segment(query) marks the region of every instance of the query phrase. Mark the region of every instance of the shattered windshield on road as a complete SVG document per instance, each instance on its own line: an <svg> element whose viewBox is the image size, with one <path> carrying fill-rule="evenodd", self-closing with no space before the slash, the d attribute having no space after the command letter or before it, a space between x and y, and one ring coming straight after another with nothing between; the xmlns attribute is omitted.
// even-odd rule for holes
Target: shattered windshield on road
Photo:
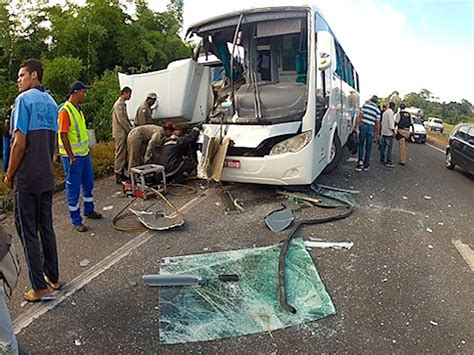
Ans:
<svg viewBox="0 0 474 355"><path fill-rule="evenodd" d="M301 240L297 239L292 242L287 254L286 280L289 300L297 309L297 314L290 313L280 306L278 292L278 261L281 245L266 247L169 258L160 265L161 274L183 274L200 275L203 280L203 287L160 288L160 338L162 343L169 344L212 340L262 332L267 332L313 321L335 313L335 308L319 276L314 263ZM218 280L221 274L238 274L238 281L228 282Z"/></svg>

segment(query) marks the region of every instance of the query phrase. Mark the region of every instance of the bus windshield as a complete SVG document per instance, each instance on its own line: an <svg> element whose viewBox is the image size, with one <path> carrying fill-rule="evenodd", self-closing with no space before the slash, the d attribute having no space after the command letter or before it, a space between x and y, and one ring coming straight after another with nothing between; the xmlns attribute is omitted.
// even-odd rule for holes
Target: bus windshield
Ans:
<svg viewBox="0 0 474 355"><path fill-rule="evenodd" d="M301 120L306 111L307 93L308 39L308 10L299 8L289 10L265 10L236 13L202 23L191 28L190 31L202 38L202 49L206 56L213 55L219 59L221 65L213 65L211 80L214 97L214 103L210 118L211 123L222 123L269 124Z"/></svg>

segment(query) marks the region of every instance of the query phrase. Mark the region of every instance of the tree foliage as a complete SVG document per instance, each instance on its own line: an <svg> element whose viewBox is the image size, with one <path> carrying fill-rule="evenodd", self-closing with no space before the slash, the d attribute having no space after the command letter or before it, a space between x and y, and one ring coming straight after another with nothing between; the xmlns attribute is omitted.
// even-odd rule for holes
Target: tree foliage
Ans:
<svg viewBox="0 0 474 355"><path fill-rule="evenodd" d="M66 0L63 4L52 6L48 0L39 0L33 1L19 0L14 2L0 1L0 114L4 113L6 101L12 101L18 93L13 89L20 63L29 58L37 58L43 60L45 67L44 85L51 90L58 101L63 101L71 82L80 79L92 86L84 110L90 126L99 130L98 139L106 139L110 137L111 108L118 95L118 81L116 68L120 67L123 72L134 73L162 69L171 61L187 57L190 52L188 44L183 41L179 35L182 25L183 0L171 0L165 12L156 12L149 8L147 0L86 0L82 6L70 0Z"/></svg>

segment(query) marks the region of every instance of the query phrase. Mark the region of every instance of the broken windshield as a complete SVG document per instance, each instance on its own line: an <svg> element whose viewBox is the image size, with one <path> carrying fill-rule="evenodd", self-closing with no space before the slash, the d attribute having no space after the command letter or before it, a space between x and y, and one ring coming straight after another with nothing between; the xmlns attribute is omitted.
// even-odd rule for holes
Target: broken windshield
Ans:
<svg viewBox="0 0 474 355"><path fill-rule="evenodd" d="M202 38L202 49L206 56L212 55L218 58L220 65L214 65L211 83L214 95L214 102L210 117L210 122L219 123L253 123L264 124L300 120L306 111L308 63L308 28L306 11L285 12L281 10L277 11L247 14L234 14L232 18L224 18L217 22L205 23L191 29Z"/></svg>

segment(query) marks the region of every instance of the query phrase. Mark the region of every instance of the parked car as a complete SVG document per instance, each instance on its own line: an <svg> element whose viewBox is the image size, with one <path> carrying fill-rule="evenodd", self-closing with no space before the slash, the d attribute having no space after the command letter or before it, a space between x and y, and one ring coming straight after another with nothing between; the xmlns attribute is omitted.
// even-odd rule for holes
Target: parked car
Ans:
<svg viewBox="0 0 474 355"><path fill-rule="evenodd" d="M429 117L427 121L424 122L424 124L425 128L430 130L431 131L437 131L443 134L444 128L443 120L439 118L433 117Z"/></svg>
<svg viewBox="0 0 474 355"><path fill-rule="evenodd" d="M412 133L411 137L411 141L413 142L420 143L424 144L426 142L426 138L427 134L425 127L424 127L422 119L419 118L412 115L413 125L410 129L411 133Z"/></svg>
<svg viewBox="0 0 474 355"><path fill-rule="evenodd" d="M474 176L474 124L463 123L456 126L450 135L448 145L446 151L446 167L452 171L456 165L460 166Z"/></svg>

